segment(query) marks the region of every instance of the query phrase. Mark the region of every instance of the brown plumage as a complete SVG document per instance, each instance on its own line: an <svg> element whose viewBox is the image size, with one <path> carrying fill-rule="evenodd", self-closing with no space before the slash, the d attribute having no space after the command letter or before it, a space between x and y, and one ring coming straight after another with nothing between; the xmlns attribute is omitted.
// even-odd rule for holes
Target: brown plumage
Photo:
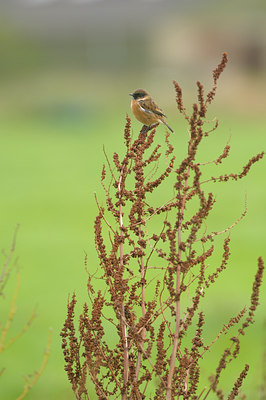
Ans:
<svg viewBox="0 0 266 400"><path fill-rule="evenodd" d="M170 126L166 122L164 119L166 116L146 91L142 89L138 89L131 93L130 92L130 96L132 96L131 107L133 113L137 120L138 120L146 126L150 126L157 123L162 123L172 132L174 132Z"/></svg>

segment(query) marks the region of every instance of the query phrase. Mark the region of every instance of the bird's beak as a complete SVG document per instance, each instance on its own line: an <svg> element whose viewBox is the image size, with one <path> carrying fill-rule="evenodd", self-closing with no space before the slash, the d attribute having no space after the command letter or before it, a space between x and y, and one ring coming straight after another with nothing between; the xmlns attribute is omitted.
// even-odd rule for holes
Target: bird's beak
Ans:
<svg viewBox="0 0 266 400"><path fill-rule="evenodd" d="M133 93L129 93L129 95L133 97Z"/></svg>

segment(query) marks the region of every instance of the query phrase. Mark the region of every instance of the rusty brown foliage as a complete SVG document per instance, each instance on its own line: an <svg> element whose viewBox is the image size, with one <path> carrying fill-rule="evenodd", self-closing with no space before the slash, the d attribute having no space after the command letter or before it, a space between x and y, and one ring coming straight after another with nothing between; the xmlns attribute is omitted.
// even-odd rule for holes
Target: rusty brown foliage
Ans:
<svg viewBox="0 0 266 400"><path fill-rule="evenodd" d="M105 206L96 199L99 211L94 223L95 243L99 261L99 271L96 278L91 273L86 259L88 299L79 318L79 325L75 326L75 316L76 294L68 304L66 320L61 333L66 372L77 399L152 399L156 400L189 399L224 398L233 399L237 395L248 370L247 364L226 397L219 385L222 372L239 353L241 338L250 324L254 322L254 314L258 305L259 291L262 282L263 260L259 258L249 309L244 308L219 330L216 337L209 343L204 341L205 314L201 307L202 300L228 265L230 254L230 231L244 216L246 212L230 226L219 232L206 232L206 222L215 205L215 193L206 191L207 183L222 182L244 178L252 166L262 158L264 153L251 157L239 173L229 173L202 181L202 172L206 164L221 164L229 155L230 147L228 143L219 156L211 162L200 163L197 158L199 146L219 127L216 121L211 129L206 128L206 116L209 106L215 97L218 79L226 66L229 57L224 52L221 62L213 72L213 86L205 97L203 83L197 82L197 103L193 104L190 116L183 105L182 91L178 83L174 81L177 109L187 122L189 134L187 152L182 160L178 162L179 154L170 141L168 132L164 139L155 127L143 127L136 139L132 135L130 119L127 115L124 133L125 154L114 153L112 162L104 150L106 159L100 178L105 195ZM240 326L236 335L231 337L230 346L226 348L220 359L215 373L210 378L209 387L200 387L201 363L204 356L218 340L236 326ZM221 260L218 266L211 267L217 235L225 235ZM158 203L169 191L171 186L173 196ZM100 278L103 282L101 291L96 288ZM88 391L88 380L94 388ZM160 144L155 143L161 137Z"/></svg>

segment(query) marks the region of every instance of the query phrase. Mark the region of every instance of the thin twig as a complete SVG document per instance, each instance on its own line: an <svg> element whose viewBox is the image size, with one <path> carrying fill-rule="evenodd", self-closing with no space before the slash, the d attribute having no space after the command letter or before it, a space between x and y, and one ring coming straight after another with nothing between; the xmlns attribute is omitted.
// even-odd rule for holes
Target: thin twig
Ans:
<svg viewBox="0 0 266 400"><path fill-rule="evenodd" d="M115 235L115 232L110 223L109 223L105 217L103 211L102 213L102 209L99 204L96 193L95 191L94 194L95 199L98 209L102 216L104 220L107 225Z"/></svg>
<svg viewBox="0 0 266 400"><path fill-rule="evenodd" d="M215 236L220 235L229 231L234 227L246 216L247 212L247 198L245 195L245 207L244 211L241 215L233 224L226 228L218 232L213 232L210 234L206 236L204 236L199 239L194 240L193 244L194 243L199 242L199 241L203 242Z"/></svg>

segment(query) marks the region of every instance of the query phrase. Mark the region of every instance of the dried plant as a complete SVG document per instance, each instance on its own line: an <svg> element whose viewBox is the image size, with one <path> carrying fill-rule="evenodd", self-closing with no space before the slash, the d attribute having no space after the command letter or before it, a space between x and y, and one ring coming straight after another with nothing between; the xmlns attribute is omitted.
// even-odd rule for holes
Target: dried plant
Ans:
<svg viewBox="0 0 266 400"><path fill-rule="evenodd" d="M228 143L219 157L212 161L201 163L197 159L199 146L219 125L215 121L212 129L207 129L206 113L216 94L217 82L228 61L227 54L223 53L221 62L213 72L213 86L205 97L202 83L197 82L198 100L193 106L191 116L184 108L181 87L174 81L178 110L187 122L189 135L187 154L181 162L177 162L175 150L167 132L164 143L155 145L156 127L151 128L144 126L135 141L132 136L130 119L127 115L124 133L125 153L122 157L114 153L112 163L107 156L101 175L101 181L106 197L106 206L102 206L95 195L99 211L94 224L96 248L99 260L99 269L94 275L90 273L89 260L86 259L89 305L85 302L77 329L74 322L75 317L76 295L68 302L66 319L61 333L66 372L77 399L179 399L206 399L210 393L220 399L235 399L249 368L245 366L228 395L224 395L219 385L221 374L231 361L239 355L240 339L253 321L258 302L264 262L259 257L249 310L245 308L228 321L209 344L203 341L205 317L200 305L208 290L227 266L230 253L230 230L246 215L246 209L238 220L222 231L206 233L205 223L215 204L214 193L205 191L207 181L211 184L241 179L246 176L252 166L264 156L263 152L250 159L239 173L230 173L203 179L202 171L206 164L220 165L228 156L230 148ZM201 361L208 350L235 325L239 326L238 333L231 338L231 345L224 350L214 375L210 377L210 387L200 387ZM225 233L221 263L212 269L215 238ZM88 391L88 379L92 382L95 392ZM170 192L172 186L173 197L162 199ZM103 289L96 289L100 278ZM160 163L165 154L164 168Z"/></svg>
<svg viewBox="0 0 266 400"><path fill-rule="evenodd" d="M10 337L10 329L14 320L17 310L17 300L20 284L20 275L17 269L17 283L14 291L9 309L7 320L0 322L0 355L13 344L28 330L36 316L36 312L33 311L28 320L18 333L11 337ZM5 300L5 292L7 284L16 265L16 261L14 258L16 243L16 239L19 226L17 224L11 246L7 254L4 251L4 262L1 268L0 277L0 296ZM52 331L50 330L46 348L42 363L40 368L24 378L24 390L15 400L21 400L26 397L31 388L35 385L37 381L40 377L44 370L48 361L50 350L52 335ZM6 372L4 366L0 371L0 376ZM2 365L4 365L4 361L2 359Z"/></svg>

